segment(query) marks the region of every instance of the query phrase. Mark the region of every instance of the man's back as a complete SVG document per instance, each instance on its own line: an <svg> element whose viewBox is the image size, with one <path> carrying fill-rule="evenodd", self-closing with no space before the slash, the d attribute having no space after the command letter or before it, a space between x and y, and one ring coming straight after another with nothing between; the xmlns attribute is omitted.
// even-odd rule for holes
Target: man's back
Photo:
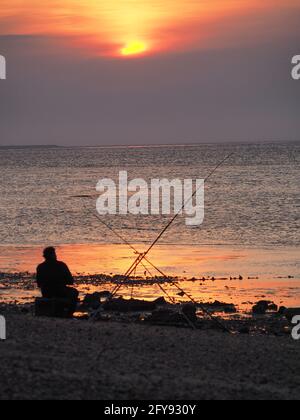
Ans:
<svg viewBox="0 0 300 420"><path fill-rule="evenodd" d="M46 261L38 266L37 271L37 281L38 285L42 290L47 292L54 293L62 291L67 285L73 285L74 281L69 269L68 269L67 265L62 262L54 260L49 260L51 261Z"/></svg>

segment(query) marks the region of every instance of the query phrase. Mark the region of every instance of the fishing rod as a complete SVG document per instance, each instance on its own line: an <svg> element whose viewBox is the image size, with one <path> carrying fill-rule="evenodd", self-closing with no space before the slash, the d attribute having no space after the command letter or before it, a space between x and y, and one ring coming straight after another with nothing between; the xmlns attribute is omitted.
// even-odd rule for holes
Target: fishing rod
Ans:
<svg viewBox="0 0 300 420"><path fill-rule="evenodd" d="M199 191L201 187L196 190L188 200L184 203L182 207L174 216L153 242L147 250L143 254L139 254L136 260L125 274L126 277L130 277L135 270L148 255L155 246L169 229L175 221L182 213L185 208L193 199ZM235 154L234 152L228 155L220 162L218 164L209 174L204 180L204 183L208 181L221 166ZM116 293L120 288L116 288Z"/></svg>
<svg viewBox="0 0 300 420"><path fill-rule="evenodd" d="M95 212L90 211L91 214L95 217L96 217L99 222L109 230L117 237L127 245L135 254L141 256L145 254L140 252L131 244L131 243L115 230L107 223L103 221L99 215L94 213ZM164 277L170 280L170 276L168 276L164 273L157 267L146 257L144 256L145 261L149 264Z"/></svg>
<svg viewBox="0 0 300 420"><path fill-rule="evenodd" d="M99 215L94 213L95 212L90 211L91 214L95 217L96 217L99 222L109 230L125 244L137 255L141 258L144 254L139 252L131 243L118 232L109 225L109 224L102 220L102 219ZM168 276L161 270L157 267L146 257L142 258L154 269L159 273L166 279L170 279L170 276ZM143 262L141 260L141 263L151 276L151 274L148 269L144 266ZM113 289L112 295L114 295L114 291Z"/></svg>
<svg viewBox="0 0 300 420"><path fill-rule="evenodd" d="M143 253L139 253L137 249L126 239L109 225L101 219L99 215L91 212L100 222L103 225L113 233L127 245L137 254L143 255ZM165 273L153 264L150 260L145 257L145 261L150 265L164 277L167 279L171 279ZM174 305L176 304L175 298L171 296L161 284L157 283L158 286ZM196 329L195 324L190 320L186 314L182 312L183 316L187 322L187 324L191 326L192 329ZM171 284L178 288L182 293L186 294L187 297L195 303L191 296L190 296L174 282L171 282ZM150 271L146 265L141 260L141 264L151 277L154 277ZM204 308L202 309L199 303L200 308L216 322L216 319L207 311ZM113 293L112 291L111 297L113 297ZM224 329L223 325L222 326Z"/></svg>
<svg viewBox="0 0 300 420"><path fill-rule="evenodd" d="M153 268L159 272L162 276L171 280L169 276L166 276L162 271L149 261L147 256L153 248L182 212L190 201L193 199L198 192L200 188L199 187L192 195L184 204L180 210L170 221L151 245L145 253L141 253L128 241L124 238L109 225L102 220L99 216L94 213L92 213L98 220L134 251L138 256L125 275L127 279L136 271L137 267L141 264L145 267L143 263L144 260L148 262ZM202 312L206 314L224 330L228 332L232 332L226 327L216 318L200 303L195 301L192 296L186 293L179 285L172 281L171 284L175 286L178 290L189 298L191 302L199 306ZM204 180L204 182L207 182L221 166L236 153L231 153L222 160L209 174ZM116 286L111 293L111 300L122 286L121 284ZM163 288L160 289L165 292ZM166 293L167 297L169 295Z"/></svg>
<svg viewBox="0 0 300 420"><path fill-rule="evenodd" d="M170 295L162 285L158 282L156 284L160 289L168 298L173 304L174 305L176 305L176 301L175 298ZM196 326L190 319L183 311L180 311L182 316L184 317L187 323L191 328L195 330L196 328ZM151 272L142 261L141 264L150 275L150 277L154 278ZM150 262L149 263L155 268Z"/></svg>
<svg viewBox="0 0 300 420"><path fill-rule="evenodd" d="M147 250L147 251L142 254L140 253L125 275L128 279L134 273L139 265L146 259L148 255L155 246L163 236L169 229L175 221L182 213L185 208L193 199L196 195L200 189L199 187L192 195L184 204L182 207L174 216L153 242ZM190 299L193 303L198 304L201 310L206 314L220 327L225 331L231 333L231 331L220 321L211 314L204 306L198 303L182 289L175 283L173 283L176 287ZM233 152L226 156L208 175L204 180L204 183L208 181L223 164L231 158L235 153ZM117 285L113 291L111 296L111 300L122 286L123 285Z"/></svg>
<svg viewBox="0 0 300 420"><path fill-rule="evenodd" d="M128 246L133 250L135 254L137 254L144 255L138 252L138 251L131 243L115 230L108 224L101 219L100 216L90 211L90 213L96 217L98 221L113 233L120 239ZM174 298L170 295L168 293L161 284L157 283L158 286L175 306L176 302ZM170 277L166 275L157 267L149 260L146 257L145 260L147 262L164 277L168 279L170 279ZM185 319L187 323L192 329L196 329L196 327L194 323L190 320L186 314L182 312L182 314ZM153 277L152 273L150 271L146 265L141 260L141 264L151 277ZM171 284L175 286L180 289L183 293L185 293L182 289L177 286L176 283L171 282ZM111 297L113 296L113 292L112 291Z"/></svg>
<svg viewBox="0 0 300 420"><path fill-rule="evenodd" d="M166 275L163 271L154 265L143 253L139 253L139 251L128 241L120 234L109 225L101 219L99 215L91 212L100 222L103 225L107 228L113 233L127 245L137 254L141 257L143 256L145 261L155 269L159 273L165 278L169 280L171 285L175 287L182 293L187 296L190 301L196 305L200 307L201 311L204 313L222 329L228 332L231 332L216 318L200 303L195 301L192 296L179 286L176 282L172 281L171 277ZM157 283L159 287L163 292L171 301L174 305L176 303L175 299L170 295L167 292L162 286L161 284ZM195 330L195 325L191 321L184 313L182 313L188 324ZM113 289L110 299L114 296L121 287L122 286L118 285ZM153 277L149 269L144 265L143 261L139 262L152 277Z"/></svg>

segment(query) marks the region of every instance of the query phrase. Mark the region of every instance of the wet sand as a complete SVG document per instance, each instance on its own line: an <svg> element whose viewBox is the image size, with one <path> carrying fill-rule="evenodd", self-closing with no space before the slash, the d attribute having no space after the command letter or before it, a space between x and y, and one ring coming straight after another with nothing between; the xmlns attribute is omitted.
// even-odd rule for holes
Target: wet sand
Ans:
<svg viewBox="0 0 300 420"><path fill-rule="evenodd" d="M300 287L299 254L298 248L259 249L252 248L246 249L239 247L232 248L224 247L174 246L162 245L154 249L150 256L150 260L168 275L180 277L181 286L197 300L207 302L216 300L237 304L242 311L248 310L258 300L265 299L273 301L279 306L300 307ZM77 285L82 293L90 293L103 289L103 284L93 281L86 284L85 278L91 275L112 275L125 273L136 257L127 246L112 244L100 245L84 244L58 246L58 257L68 264L73 274L78 278ZM0 272L12 273L29 271L34 274L37 264L41 262L41 246L0 247ZM1 289L1 277L0 279L0 301L5 302L23 299L28 301L40 293L36 290L20 285L14 289L14 282L11 282L11 288L6 281L7 288ZM157 287L134 288L135 297L143 299L154 299L161 296L161 290ZM122 289L123 297L130 297L131 290ZM177 298L175 289L167 288L170 295ZM145 268L141 267L137 274L144 275ZM143 245L135 245L138 249L145 250ZM110 289L114 286L107 283L104 287ZM151 268L152 275L158 274ZM202 282L203 277L210 280ZM239 280L240 275L244 280ZM187 281L193 279L197 281Z"/></svg>
<svg viewBox="0 0 300 420"><path fill-rule="evenodd" d="M29 314L16 314L7 312L6 316L7 320L8 340L0 343L0 399L78 399L82 400L125 399L187 399L191 400L214 399L299 399L300 379L300 343L293 341L290 335L272 336L229 335L218 330L196 330L130 324L106 323L92 323L85 321L72 320L38 319Z"/></svg>
<svg viewBox="0 0 300 420"><path fill-rule="evenodd" d="M247 314L252 312L252 308L259 300L267 300L273 302L279 307L283 306L293 308L300 308L300 282L295 280L259 283L259 280L235 279L229 280L208 278L205 280L193 278L187 279L174 278L175 283L199 303L212 303L216 301L223 302L234 305L239 313ZM146 278L133 278L124 283L117 294L127 299L133 298L152 301L163 296L170 302L170 296L177 303L189 302L189 298L178 292L178 288L167 279ZM41 293L37 287L34 275L25 273L19 273L9 274L0 272L0 304L20 305L33 303L36 297L40 297ZM75 287L79 290L81 302L87 294L113 290L121 277L98 274L89 276L75 276ZM167 295L159 287L157 282L162 285Z"/></svg>

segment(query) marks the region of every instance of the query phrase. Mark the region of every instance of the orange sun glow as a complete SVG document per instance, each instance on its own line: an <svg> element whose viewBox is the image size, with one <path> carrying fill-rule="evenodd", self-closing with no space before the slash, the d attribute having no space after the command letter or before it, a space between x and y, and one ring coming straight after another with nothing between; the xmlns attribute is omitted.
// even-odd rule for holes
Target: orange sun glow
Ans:
<svg viewBox="0 0 300 420"><path fill-rule="evenodd" d="M121 50L121 55L126 56L133 56L140 55L146 52L147 51L147 47L145 43L141 41L134 41L127 43Z"/></svg>
<svg viewBox="0 0 300 420"><path fill-rule="evenodd" d="M252 33L267 12L278 9L284 0L268 0L264 2L257 0L136 0L45 0L1 0L0 19L0 35L16 35L54 38L58 37L68 43L72 43L88 53L126 58L142 56L164 51L185 51L191 49L205 47L210 44L218 46L223 43L236 42L235 30L244 35L245 17L250 21L248 32ZM294 7L300 0L285 0L290 6ZM257 19L252 21L250 17L258 15Z"/></svg>

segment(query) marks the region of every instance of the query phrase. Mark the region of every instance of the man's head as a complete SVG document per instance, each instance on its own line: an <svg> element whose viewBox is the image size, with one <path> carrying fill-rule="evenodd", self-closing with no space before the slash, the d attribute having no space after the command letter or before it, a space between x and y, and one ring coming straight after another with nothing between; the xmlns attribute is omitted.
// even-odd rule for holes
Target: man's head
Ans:
<svg viewBox="0 0 300 420"><path fill-rule="evenodd" d="M49 247L44 250L43 255L46 261L55 261L57 260L56 251L54 247Z"/></svg>

